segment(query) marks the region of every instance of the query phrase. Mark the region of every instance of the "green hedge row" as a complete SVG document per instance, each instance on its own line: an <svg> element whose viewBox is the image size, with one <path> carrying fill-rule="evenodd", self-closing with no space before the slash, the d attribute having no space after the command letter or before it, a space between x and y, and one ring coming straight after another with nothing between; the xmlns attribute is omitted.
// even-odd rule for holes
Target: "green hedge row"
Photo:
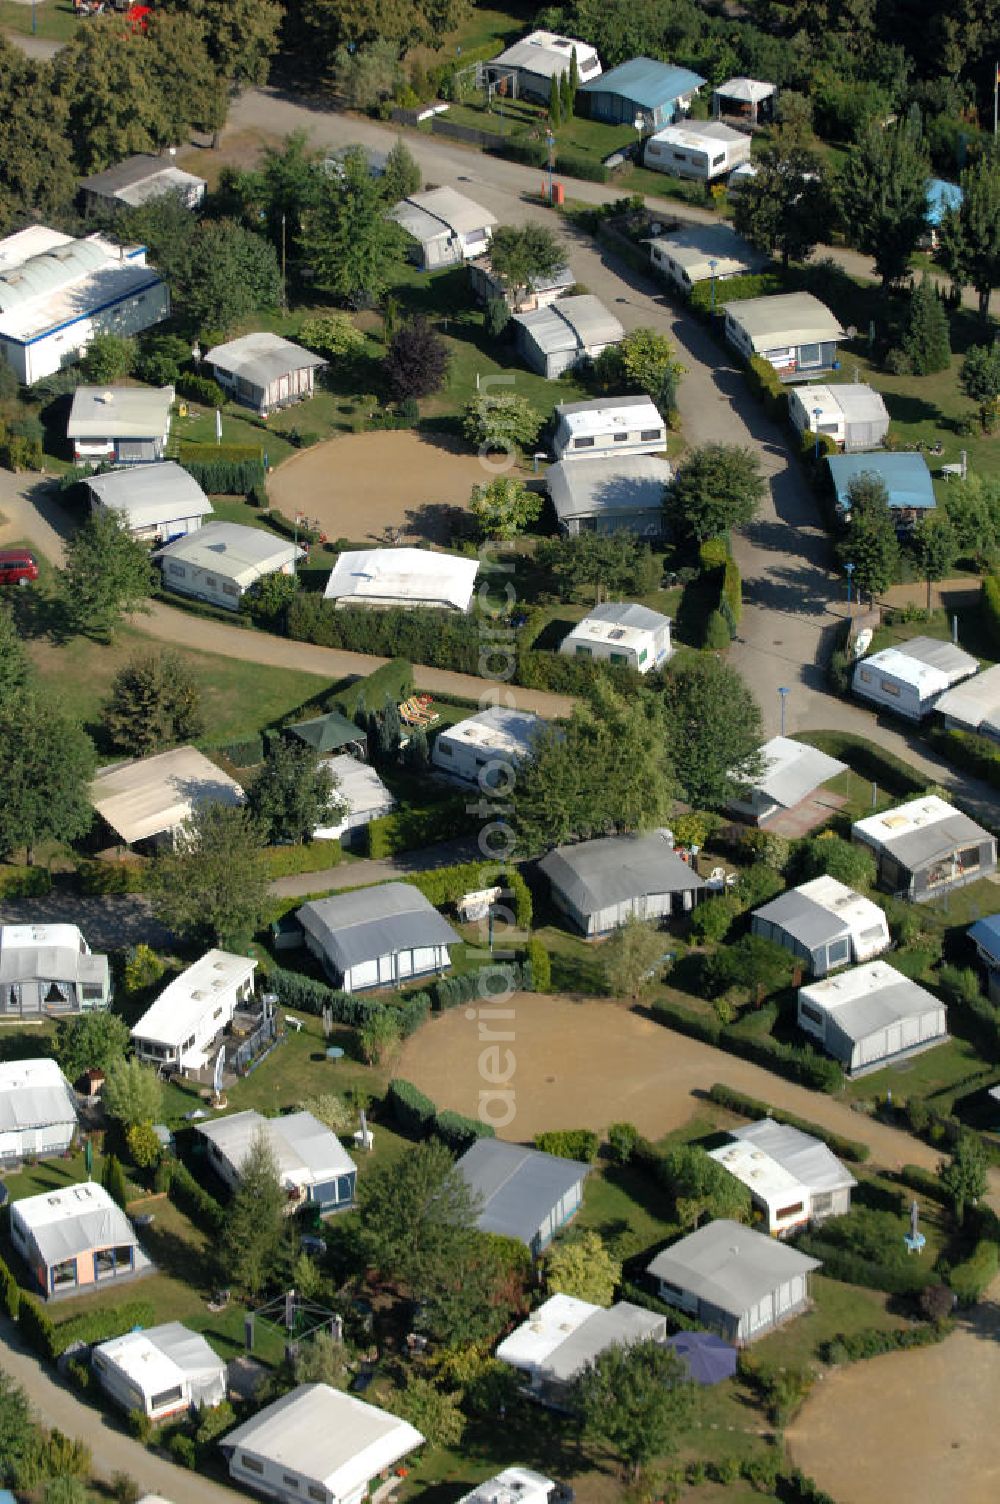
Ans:
<svg viewBox="0 0 1000 1504"><path fill-rule="evenodd" d="M333 706L352 721L357 719L359 711L381 712L387 703L400 704L412 695L414 688L412 663L401 657L392 657L389 662L381 665L368 675L353 681L344 689L336 691L330 698Z"/></svg>
<svg viewBox="0 0 1000 1504"><path fill-rule="evenodd" d="M455 615L436 610L394 608L376 612L355 608L336 609L333 603L312 592L299 592L289 604L286 617L288 635L294 639L349 651L355 651L472 674L480 674L481 635L475 616Z"/></svg>
<svg viewBox="0 0 1000 1504"><path fill-rule="evenodd" d="M197 1226L211 1238L217 1238L222 1231L225 1219L224 1209L217 1199L202 1187L182 1161L176 1161L170 1165L168 1188L169 1199Z"/></svg>
<svg viewBox="0 0 1000 1504"><path fill-rule="evenodd" d="M155 1308L148 1302L132 1302L113 1308L97 1309L56 1324L38 1300L23 1294L19 1301L18 1320L21 1335L39 1356L48 1361L55 1361L76 1342L91 1345L121 1336L137 1326L148 1327L156 1322Z"/></svg>
<svg viewBox="0 0 1000 1504"><path fill-rule="evenodd" d="M595 1163L600 1145L600 1137L596 1132L587 1129L568 1130L552 1130L540 1133L535 1136L535 1145L539 1150L560 1158L591 1164Z"/></svg>
<svg viewBox="0 0 1000 1504"><path fill-rule="evenodd" d="M0 1257L0 1307L9 1318L17 1319L21 1297L21 1291L11 1270L4 1260Z"/></svg>
<svg viewBox="0 0 1000 1504"><path fill-rule="evenodd" d="M703 1323L679 1309L659 1299L643 1286L623 1280L620 1286L619 1299L664 1316L671 1331L691 1331L704 1329Z"/></svg>
<svg viewBox="0 0 1000 1504"><path fill-rule="evenodd" d="M991 643L992 651L1000 657L1000 576L992 575L983 579L981 589L981 617Z"/></svg>
<svg viewBox="0 0 1000 1504"><path fill-rule="evenodd" d="M530 962L498 961L474 971L440 979L432 989L433 1010L442 1012L470 1002L477 1002L487 1005L495 1001L505 1001L514 991L533 991Z"/></svg>
<svg viewBox="0 0 1000 1504"><path fill-rule="evenodd" d="M433 1132L456 1154L464 1153L478 1138L495 1138L495 1128L484 1122L447 1109L437 1113L433 1125Z"/></svg>
<svg viewBox="0 0 1000 1504"><path fill-rule="evenodd" d="M949 1335L954 1328L952 1323L934 1323L896 1330L887 1330L879 1328L865 1328L850 1334L840 1334L821 1343L818 1349L820 1360L828 1364L839 1364L867 1359L896 1351L903 1351L935 1345Z"/></svg>
<svg viewBox="0 0 1000 1504"><path fill-rule="evenodd" d="M264 482L265 474L262 460L228 461L214 459L206 461L182 459L182 466L208 495L245 495Z"/></svg>
<svg viewBox="0 0 1000 1504"><path fill-rule="evenodd" d="M874 1262L826 1241L820 1234L802 1233L796 1240L796 1245L800 1251L821 1261L825 1275L838 1280L893 1294L918 1294L928 1283L937 1283L937 1278L930 1270L910 1265L893 1266Z"/></svg>
<svg viewBox="0 0 1000 1504"><path fill-rule="evenodd" d="M758 1120L768 1117L781 1124L794 1127L815 1137L825 1143L838 1157L859 1164L864 1163L870 1158L870 1150L867 1144L848 1138L795 1115L773 1107L768 1104L721 1083L714 1083L709 1092L709 1097L714 1103L753 1120Z"/></svg>
<svg viewBox="0 0 1000 1504"><path fill-rule="evenodd" d="M873 743L851 733L825 731L798 734L797 739L844 761L860 776L876 782L884 792L900 796L911 797L924 793L928 782L900 758L883 750Z"/></svg>
<svg viewBox="0 0 1000 1504"><path fill-rule="evenodd" d="M431 1099L411 1083L400 1078L395 1078L389 1082L386 1101L396 1121L403 1130L423 1139L434 1132L454 1153L462 1153L479 1138L495 1136L495 1130L488 1124L447 1109L439 1111Z"/></svg>
<svg viewBox="0 0 1000 1504"><path fill-rule="evenodd" d="M949 761L989 783L993 788L1000 788L1000 746L986 737L965 730L936 727L931 730L929 739L936 750Z"/></svg>
<svg viewBox="0 0 1000 1504"><path fill-rule="evenodd" d="M927 1198L943 1205L950 1204L950 1197L943 1187L937 1175L916 1165L904 1164L896 1173L895 1178L904 1186Z"/></svg>
<svg viewBox="0 0 1000 1504"><path fill-rule="evenodd" d="M370 859L381 859L467 834L473 827L475 821L468 811L468 795L457 794L452 798L424 807L396 811L369 821L363 829L363 851Z"/></svg>
<svg viewBox="0 0 1000 1504"><path fill-rule="evenodd" d="M333 1021L353 1027L363 1027L384 1012L390 1012L397 1016L403 1037L408 1037L418 1029L428 1016L430 1009L430 995L423 991L395 997L393 1001L387 1001L384 995L372 996L346 993L332 988L320 981L273 965L268 973L268 984L276 994L282 1006L319 1017L326 1008L332 1009Z"/></svg>
<svg viewBox="0 0 1000 1504"><path fill-rule="evenodd" d="M248 463L263 464L263 448L256 444L215 444L185 440L179 444L179 457L182 465L189 460L196 463L228 463L239 465Z"/></svg>
<svg viewBox="0 0 1000 1504"><path fill-rule="evenodd" d="M981 1239L976 1245L971 1255L951 1269L947 1281L961 1305L973 1305L978 1301L995 1278L1000 1268L1000 1248L994 1240Z"/></svg>
<svg viewBox="0 0 1000 1504"><path fill-rule="evenodd" d="M765 272L717 280L715 287L715 308L719 312L725 303L759 297L779 294L787 291L787 286L779 273ZM691 290L689 301L691 307L701 314L710 315L713 299L711 281L697 283Z"/></svg>
<svg viewBox="0 0 1000 1504"><path fill-rule="evenodd" d="M222 387L213 378L193 373L184 372L180 374L175 382L175 389L179 397L186 398L209 407L220 408L224 406L227 399Z"/></svg>
<svg viewBox="0 0 1000 1504"><path fill-rule="evenodd" d="M679 1005L664 1001L654 1003L655 1016L668 1027L751 1061L812 1089L835 1094L843 1088L844 1079L843 1072L838 1062L816 1051L809 1045L786 1045L768 1036L753 1037L738 1033L730 1026L724 1026L715 1014L697 1014Z"/></svg>
<svg viewBox="0 0 1000 1504"><path fill-rule="evenodd" d="M747 383L752 395L761 403L767 413L777 421L783 422L788 420L788 400L787 393L774 367L766 360L754 354L746 364L744 372Z"/></svg>

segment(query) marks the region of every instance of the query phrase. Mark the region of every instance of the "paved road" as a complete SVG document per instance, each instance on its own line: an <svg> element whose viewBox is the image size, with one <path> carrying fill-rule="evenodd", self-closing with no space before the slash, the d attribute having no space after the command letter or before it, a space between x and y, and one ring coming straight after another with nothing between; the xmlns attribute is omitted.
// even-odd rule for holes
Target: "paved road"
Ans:
<svg viewBox="0 0 1000 1504"><path fill-rule="evenodd" d="M245 1496L153 1455L143 1446L108 1423L100 1412L84 1404L76 1395L55 1378L23 1342L14 1323L0 1317L0 1366L24 1388L39 1419L48 1427L60 1429L66 1436L82 1438L92 1448L94 1473L108 1482L117 1471L129 1474L139 1485L141 1491L159 1495L175 1504L246 1504Z"/></svg>
<svg viewBox="0 0 1000 1504"><path fill-rule="evenodd" d="M8 30L4 33L5 39L18 48L29 57L42 60L48 60L55 56L61 49L63 44L58 41L22 33L14 30Z"/></svg>
<svg viewBox="0 0 1000 1504"><path fill-rule="evenodd" d="M104 952L144 943L159 949L166 949L173 941L170 932L153 916L149 900L142 894L85 895L54 893L48 896L0 901L0 924L67 923L77 925L97 952Z"/></svg>
<svg viewBox="0 0 1000 1504"><path fill-rule="evenodd" d="M302 897L308 894L329 890L341 891L377 883L390 882L404 875L473 861L482 857L477 841L472 837L452 840L391 858L379 860L369 859L312 872L275 879L270 885L270 892L277 897Z"/></svg>

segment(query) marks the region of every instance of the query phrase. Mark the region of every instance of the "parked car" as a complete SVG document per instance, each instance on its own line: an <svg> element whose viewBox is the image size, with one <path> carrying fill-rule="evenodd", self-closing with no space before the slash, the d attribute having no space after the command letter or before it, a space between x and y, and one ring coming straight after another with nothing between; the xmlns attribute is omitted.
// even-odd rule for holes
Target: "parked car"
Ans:
<svg viewBox="0 0 1000 1504"><path fill-rule="evenodd" d="M17 585L23 586L38 579L39 573L37 559L30 551L23 549L0 549L0 586Z"/></svg>

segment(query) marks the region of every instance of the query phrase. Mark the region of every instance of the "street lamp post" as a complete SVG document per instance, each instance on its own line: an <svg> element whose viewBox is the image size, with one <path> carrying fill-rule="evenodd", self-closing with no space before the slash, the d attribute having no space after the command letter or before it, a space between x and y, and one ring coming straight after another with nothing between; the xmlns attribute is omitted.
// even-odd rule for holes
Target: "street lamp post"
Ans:
<svg viewBox="0 0 1000 1504"><path fill-rule="evenodd" d="M852 600L852 578L855 566L853 562L848 561L844 564L847 577L847 601L850 606Z"/></svg>
<svg viewBox="0 0 1000 1504"><path fill-rule="evenodd" d="M718 262L717 258L709 258L708 263L711 274L711 311L714 316L716 302L716 277L715 275Z"/></svg>
<svg viewBox="0 0 1000 1504"><path fill-rule="evenodd" d="M546 141L548 152L548 200L551 206L553 200L553 163L555 140L555 136L550 127L546 133Z"/></svg>
<svg viewBox="0 0 1000 1504"><path fill-rule="evenodd" d="M779 687L778 691L780 703L780 734L783 738L785 734L786 718L786 701L790 691L788 687Z"/></svg>
<svg viewBox="0 0 1000 1504"><path fill-rule="evenodd" d="M819 406L813 409L813 414L815 422L815 458L818 463L819 458L820 448L819 442L820 436L819 421L822 414L822 410Z"/></svg>

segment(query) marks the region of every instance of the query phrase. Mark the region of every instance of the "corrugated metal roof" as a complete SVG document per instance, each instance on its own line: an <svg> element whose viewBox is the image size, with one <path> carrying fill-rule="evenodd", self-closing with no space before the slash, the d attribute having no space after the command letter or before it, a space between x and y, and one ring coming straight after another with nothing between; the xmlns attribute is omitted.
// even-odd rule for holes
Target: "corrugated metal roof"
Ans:
<svg viewBox="0 0 1000 1504"><path fill-rule="evenodd" d="M928 510L935 507L936 503L931 474L923 455L919 453L866 452L857 454L842 454L826 456L839 505L846 509L850 506L849 487L854 478L873 474L885 484L890 506Z"/></svg>
<svg viewBox="0 0 1000 1504"><path fill-rule="evenodd" d="M575 909L584 914L592 914L614 905L648 895L700 890L705 885L696 872L677 855L662 834L656 832L646 835L627 835L606 837L554 849L539 864L539 869Z"/></svg>
<svg viewBox="0 0 1000 1504"><path fill-rule="evenodd" d="M597 297L591 294L580 294L559 299L550 305L518 315L513 321L523 326L539 349L547 355L573 350L583 351L595 346L617 343L624 338L624 327Z"/></svg>
<svg viewBox="0 0 1000 1504"><path fill-rule="evenodd" d="M734 1221L721 1219L702 1227L658 1254L647 1267L649 1273L738 1318L784 1283L821 1267L819 1261L806 1256L782 1242L754 1231Z"/></svg>
<svg viewBox="0 0 1000 1504"><path fill-rule="evenodd" d="M266 331L257 331L211 348L203 355L204 362L262 389L291 372L324 366L328 363L320 356L276 334Z"/></svg>
<svg viewBox="0 0 1000 1504"><path fill-rule="evenodd" d="M581 84L581 91L587 93L609 93L616 94L648 110L653 110L694 92L707 81L689 69L642 56L626 61L600 76Z"/></svg>
<svg viewBox="0 0 1000 1504"><path fill-rule="evenodd" d="M832 312L813 295L806 292L794 292L728 302L723 305L723 310L747 335L755 352L759 353L776 348L810 343L835 341L843 337L845 332Z"/></svg>
<svg viewBox="0 0 1000 1504"><path fill-rule="evenodd" d="M673 479L673 471L669 461L654 456L638 454L604 459L562 461L550 467L546 475L546 483L553 506L560 523L574 518L615 513L659 512L664 505L667 487Z"/></svg>
<svg viewBox="0 0 1000 1504"><path fill-rule="evenodd" d="M87 478L84 483L102 506L121 514L131 528L142 528L212 514L213 508L204 492L188 471L173 460L132 466ZM112 421L102 432L118 437L118 432Z"/></svg>
<svg viewBox="0 0 1000 1504"><path fill-rule="evenodd" d="M305 930L312 935L339 973L343 974L355 966L401 950L459 943L460 937L415 886L404 883L390 883L308 902L297 911L297 917Z"/></svg>
<svg viewBox="0 0 1000 1504"><path fill-rule="evenodd" d="M590 1166L500 1140L483 1138L473 1144L457 1163L457 1168L471 1189L479 1207L476 1223L480 1230L516 1239L530 1246L544 1224L557 1208L561 1199L582 1184Z"/></svg>

